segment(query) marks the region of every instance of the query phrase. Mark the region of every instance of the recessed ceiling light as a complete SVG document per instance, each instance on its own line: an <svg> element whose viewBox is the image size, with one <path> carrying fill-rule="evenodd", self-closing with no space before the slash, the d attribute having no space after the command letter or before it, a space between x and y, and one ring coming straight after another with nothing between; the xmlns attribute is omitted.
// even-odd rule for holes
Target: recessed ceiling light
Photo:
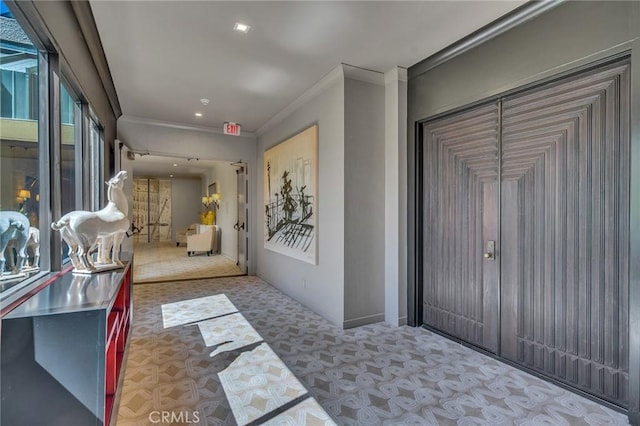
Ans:
<svg viewBox="0 0 640 426"><path fill-rule="evenodd" d="M173 166L176 167L179 165L177 163L173 163Z"/></svg>
<svg viewBox="0 0 640 426"><path fill-rule="evenodd" d="M175 176L172 174L171 174L168 176L172 178Z"/></svg>
<svg viewBox="0 0 640 426"><path fill-rule="evenodd" d="M210 102L210 100L206 98L202 98L201 100L200 98L200 102L205 106L209 104Z"/></svg>
<svg viewBox="0 0 640 426"><path fill-rule="evenodd" d="M194 116L198 117L202 117L203 114L198 112L194 114L196 115Z"/></svg>
<svg viewBox="0 0 640 426"><path fill-rule="evenodd" d="M249 25L238 22L234 24L234 30L247 34L251 27Z"/></svg>

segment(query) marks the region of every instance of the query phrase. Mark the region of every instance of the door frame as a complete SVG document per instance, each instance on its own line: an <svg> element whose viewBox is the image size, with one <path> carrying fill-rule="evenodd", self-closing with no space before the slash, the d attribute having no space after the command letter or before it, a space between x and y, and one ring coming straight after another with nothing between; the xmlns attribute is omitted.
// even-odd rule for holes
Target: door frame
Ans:
<svg viewBox="0 0 640 426"><path fill-rule="evenodd" d="M248 163L242 160L237 162L231 163L231 166L235 167L236 177L236 195L235 199L237 207L239 208L239 201L241 194L244 201L243 205L244 211L243 217L244 218L242 231L239 227L240 210L238 209L236 213L236 224L234 227L237 232L236 251L236 263L240 268L240 248L243 243L244 245L244 263L240 269L242 274L248 274L249 264L249 258L248 254L250 233L249 232L249 178ZM239 184L240 180L240 173L244 174L243 184L241 189ZM241 235L244 239L244 242L241 241Z"/></svg>

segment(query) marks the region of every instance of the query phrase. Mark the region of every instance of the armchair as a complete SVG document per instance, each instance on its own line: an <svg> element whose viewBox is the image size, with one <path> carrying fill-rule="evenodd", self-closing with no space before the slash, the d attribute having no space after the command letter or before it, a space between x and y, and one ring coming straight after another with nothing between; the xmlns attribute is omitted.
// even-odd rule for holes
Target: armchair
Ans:
<svg viewBox="0 0 640 426"><path fill-rule="evenodd" d="M180 231L176 233L176 246L178 246L182 243L187 245L187 237L188 235L192 235L196 233L197 225L199 224L195 223L192 223L187 229Z"/></svg>
<svg viewBox="0 0 640 426"><path fill-rule="evenodd" d="M188 257L198 251L203 251L207 253L207 257L213 253L215 232L214 226L209 228L204 230L203 232L190 235L187 235L187 251Z"/></svg>

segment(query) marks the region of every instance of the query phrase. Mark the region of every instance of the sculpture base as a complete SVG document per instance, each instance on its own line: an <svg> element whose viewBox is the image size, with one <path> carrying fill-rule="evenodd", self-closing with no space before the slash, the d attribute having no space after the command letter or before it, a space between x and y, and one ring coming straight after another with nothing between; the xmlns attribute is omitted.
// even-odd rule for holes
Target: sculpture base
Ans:
<svg viewBox="0 0 640 426"><path fill-rule="evenodd" d="M20 273L14 273L2 274L0 277L0 281L14 280L17 279L23 278L27 276L27 274L23 272L18 272Z"/></svg>
<svg viewBox="0 0 640 426"><path fill-rule="evenodd" d="M112 263L108 264L102 264L94 265L94 270L78 270L74 268L72 272L75 275L89 275L123 268L125 266L120 263Z"/></svg>

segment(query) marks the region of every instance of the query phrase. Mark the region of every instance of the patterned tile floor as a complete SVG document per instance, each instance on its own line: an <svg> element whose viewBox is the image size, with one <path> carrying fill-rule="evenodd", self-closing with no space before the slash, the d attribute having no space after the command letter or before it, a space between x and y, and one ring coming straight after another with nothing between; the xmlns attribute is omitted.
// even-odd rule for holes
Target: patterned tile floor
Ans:
<svg viewBox="0 0 640 426"><path fill-rule="evenodd" d="M179 248L172 241L143 244L139 243L134 245L135 260L134 265L134 284L151 282L206 278L240 275L240 268L230 259L222 255L214 255L208 256L202 252L192 256L187 256L186 247L183 243Z"/></svg>
<svg viewBox="0 0 640 426"><path fill-rule="evenodd" d="M260 414L243 411L247 399L229 380L244 371L249 379L255 375L244 363L262 356L274 361L267 352L259 352L265 343L306 390L311 398L295 399L272 418L257 417L265 424L301 426L333 421L341 425L627 425L625 416L423 329L407 327L393 328L381 323L343 331L258 278L248 276L134 286L134 322L124 380L117 425L187 424L212 425L261 424L250 421ZM209 299L212 308L195 316L190 303L200 304L213 295L224 295L264 342L209 355L217 346L207 346L200 327L191 322L236 315L223 298ZM274 387L266 381L261 392L258 384L251 391L260 396L263 411L270 410L280 394L270 397ZM294 387L289 400L303 393L285 373L269 371ZM173 321L166 329L163 323L163 304L166 317ZM183 306L187 319L180 319L178 306Z"/></svg>

